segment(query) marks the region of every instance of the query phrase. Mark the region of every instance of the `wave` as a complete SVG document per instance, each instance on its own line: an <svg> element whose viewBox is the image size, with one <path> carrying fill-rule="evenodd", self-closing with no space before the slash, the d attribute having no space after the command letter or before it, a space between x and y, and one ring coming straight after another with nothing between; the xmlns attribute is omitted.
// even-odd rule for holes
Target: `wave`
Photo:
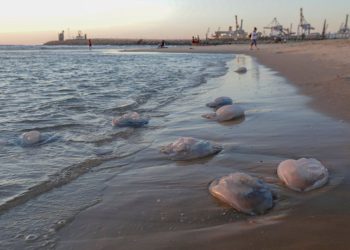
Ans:
<svg viewBox="0 0 350 250"><path fill-rule="evenodd" d="M82 162L65 168L53 175L49 176L48 180L31 187L26 191L0 205L0 215L12 208L22 204L34 198L55 188L57 188L67 184L71 182L95 168L108 161L114 160L121 159L131 156L149 147L151 145L146 145L131 152L120 155L121 154L104 157L103 154L100 158L88 159ZM118 166L121 167L128 165L127 163Z"/></svg>
<svg viewBox="0 0 350 250"><path fill-rule="evenodd" d="M6 84L1 86L0 107L2 116L7 118L0 125L0 129L3 133L0 144L4 145L9 140L14 140L22 132L37 130L49 136L32 149L15 147L21 145L18 141L11 143L6 149L7 163L2 164L2 168L9 171L16 165L22 172L14 173L14 177L23 175L31 180L23 185L27 187L38 181L39 184L14 200L13 204L20 203L31 197L65 183L65 176L70 170L59 164L71 159L82 163L72 167L79 177L79 169L92 168L100 163L100 157L111 157L115 154L114 147L141 140L148 129L159 129L160 125L137 130L117 130L112 128L109 121L115 116L131 111L147 114L154 118L167 116L169 112L164 112L163 108L187 94L189 89L205 84L209 78L221 76L227 72L226 62L232 59L232 55L186 54L169 55L165 54L106 53L109 48L91 51L77 47L56 48L35 46L16 46L0 47L0 58L4 63L0 77ZM42 178L58 170L63 169L58 180L52 177L46 182L40 185ZM26 161L29 157L41 167L34 170L27 168ZM87 162L84 160L88 154L98 158ZM19 154L15 160L10 159L10 154ZM104 148L93 151L100 146ZM55 142L48 146L44 145Z"/></svg>

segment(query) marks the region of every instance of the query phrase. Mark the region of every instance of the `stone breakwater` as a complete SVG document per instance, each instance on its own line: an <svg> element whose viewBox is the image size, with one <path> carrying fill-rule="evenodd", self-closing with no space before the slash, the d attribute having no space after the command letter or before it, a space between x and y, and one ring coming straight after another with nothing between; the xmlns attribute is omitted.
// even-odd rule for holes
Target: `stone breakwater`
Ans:
<svg viewBox="0 0 350 250"><path fill-rule="evenodd" d="M99 38L101 39L91 39L92 43L92 45L158 45L160 44L162 40L160 39L105 39ZM61 41L50 41L43 44L45 45L88 45L88 40L82 39L81 40L75 39L67 39L69 40ZM164 40L166 41L166 45L191 45L191 40L181 39L173 39L171 40Z"/></svg>

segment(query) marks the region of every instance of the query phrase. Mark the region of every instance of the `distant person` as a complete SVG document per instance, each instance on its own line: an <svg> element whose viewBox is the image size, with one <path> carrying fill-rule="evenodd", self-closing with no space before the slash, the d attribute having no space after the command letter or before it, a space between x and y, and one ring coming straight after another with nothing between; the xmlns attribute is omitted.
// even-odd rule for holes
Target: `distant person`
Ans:
<svg viewBox="0 0 350 250"><path fill-rule="evenodd" d="M89 48L91 51L92 47L92 42L90 38L88 41Z"/></svg>
<svg viewBox="0 0 350 250"><path fill-rule="evenodd" d="M197 37L192 36L192 45L199 45L200 43L200 39L198 35L197 36Z"/></svg>
<svg viewBox="0 0 350 250"><path fill-rule="evenodd" d="M160 48L165 48L165 40L162 40L159 46L157 47Z"/></svg>
<svg viewBox="0 0 350 250"><path fill-rule="evenodd" d="M253 48L253 44L257 50L258 49L257 46L257 37L258 37L257 33L257 29L255 26L254 29L252 33L250 35L251 42L250 47L251 51Z"/></svg>

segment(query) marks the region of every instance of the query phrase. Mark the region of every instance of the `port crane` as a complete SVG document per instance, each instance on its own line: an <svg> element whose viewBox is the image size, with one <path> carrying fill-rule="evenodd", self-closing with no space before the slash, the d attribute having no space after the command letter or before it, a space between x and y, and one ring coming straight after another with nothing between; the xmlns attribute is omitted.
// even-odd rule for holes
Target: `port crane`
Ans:
<svg viewBox="0 0 350 250"><path fill-rule="evenodd" d="M283 27L278 21L276 17L270 22L271 23L267 26L263 28L266 29L270 29L270 34L268 34L272 37L280 37L285 36L290 34L290 30L288 29L283 28Z"/></svg>
<svg viewBox="0 0 350 250"><path fill-rule="evenodd" d="M300 21L298 27L298 35L310 35L310 31L315 29L315 28L311 26L311 24L307 22L303 14L303 8L300 8Z"/></svg>
<svg viewBox="0 0 350 250"><path fill-rule="evenodd" d="M323 25L322 32L321 36L323 40L324 39L326 38L326 34L328 26L326 19L325 19Z"/></svg>
<svg viewBox="0 0 350 250"><path fill-rule="evenodd" d="M208 28L206 34L206 40L210 39L209 38L210 28Z"/></svg>
<svg viewBox="0 0 350 250"><path fill-rule="evenodd" d="M348 22L349 14L347 14L346 17L345 23L342 24L338 32L339 33L343 34L348 33L350 33L350 28L349 30Z"/></svg>

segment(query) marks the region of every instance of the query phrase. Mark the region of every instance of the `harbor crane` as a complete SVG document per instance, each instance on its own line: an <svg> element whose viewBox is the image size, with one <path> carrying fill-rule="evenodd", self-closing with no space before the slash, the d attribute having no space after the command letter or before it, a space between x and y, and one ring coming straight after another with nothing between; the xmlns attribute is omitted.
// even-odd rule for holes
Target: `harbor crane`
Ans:
<svg viewBox="0 0 350 250"><path fill-rule="evenodd" d="M326 37L326 33L328 26L326 19L324 21L322 32L322 36L321 34L322 39L325 39Z"/></svg>
<svg viewBox="0 0 350 250"><path fill-rule="evenodd" d="M238 21L238 18L236 14L235 16L235 20L236 28L236 32L239 28Z"/></svg>
<svg viewBox="0 0 350 250"><path fill-rule="evenodd" d="M350 33L350 30L348 24L349 14L347 14L346 17L345 23L342 24L338 32L339 33L341 34Z"/></svg>
<svg viewBox="0 0 350 250"><path fill-rule="evenodd" d="M310 31L315 29L315 28L311 26L311 24L307 22L303 14L303 8L300 8L300 21L298 27L298 35L304 35L302 36L309 35L310 35Z"/></svg>
<svg viewBox="0 0 350 250"><path fill-rule="evenodd" d="M278 21L276 17L272 20L272 22L267 26L263 28L266 29L270 29L270 36L273 37L281 37L287 35L289 35L290 32L289 29L285 29Z"/></svg>
<svg viewBox="0 0 350 250"><path fill-rule="evenodd" d="M208 28L206 34L206 40L210 39L209 38L210 28Z"/></svg>
<svg viewBox="0 0 350 250"><path fill-rule="evenodd" d="M230 26L229 25L228 30L221 31L220 28L220 27L216 30L212 36L215 39L221 39L234 40L243 39L247 37L247 33L243 30L243 20L242 18L239 26L238 20L238 16L236 14L235 16L235 26Z"/></svg>

